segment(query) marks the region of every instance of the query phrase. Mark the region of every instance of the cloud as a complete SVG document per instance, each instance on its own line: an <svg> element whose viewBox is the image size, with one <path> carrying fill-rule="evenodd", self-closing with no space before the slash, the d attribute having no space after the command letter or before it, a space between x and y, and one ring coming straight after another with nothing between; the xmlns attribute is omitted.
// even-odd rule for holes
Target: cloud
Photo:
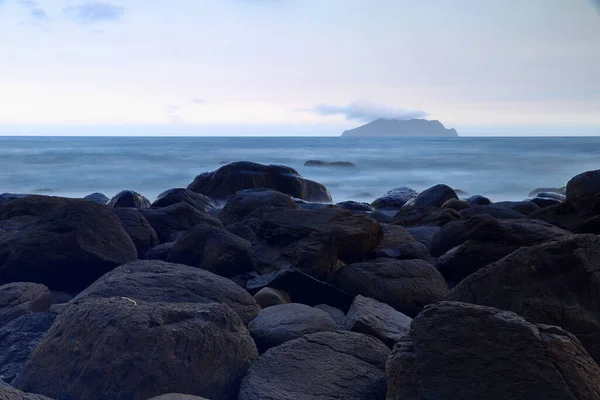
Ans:
<svg viewBox="0 0 600 400"><path fill-rule="evenodd" d="M69 6L64 9L64 13L84 24L90 24L98 22L115 21L121 19L124 14L125 8L102 2L88 2L77 6Z"/></svg>
<svg viewBox="0 0 600 400"><path fill-rule="evenodd" d="M312 111L323 116L340 115L344 115L347 120L359 120L369 122L382 118L402 120L424 118L428 116L428 113L418 110L399 108L363 101L356 101L344 106L340 106L323 104L315 106Z"/></svg>
<svg viewBox="0 0 600 400"><path fill-rule="evenodd" d="M50 18L49 17L45 10L40 7L39 6L37 2L33 0L21 0L20 2L25 8L29 9L31 17L35 20L40 21L48 20Z"/></svg>

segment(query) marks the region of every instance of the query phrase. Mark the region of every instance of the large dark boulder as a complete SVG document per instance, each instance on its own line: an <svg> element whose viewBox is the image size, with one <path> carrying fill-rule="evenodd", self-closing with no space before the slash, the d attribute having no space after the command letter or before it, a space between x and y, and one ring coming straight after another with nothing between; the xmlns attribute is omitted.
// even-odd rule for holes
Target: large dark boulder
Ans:
<svg viewBox="0 0 600 400"><path fill-rule="evenodd" d="M489 215L495 218L500 219L523 219L527 217L523 214L510 208L493 204L494 205L479 206L475 206L461 211L460 214L466 219L470 218L477 215Z"/></svg>
<svg viewBox="0 0 600 400"><path fill-rule="evenodd" d="M596 194L595 196L587 197L572 201L568 200L562 203L547 207L529 215L529 218L539 219L576 233L584 233L586 229L585 226L588 221L596 217L600 216L600 194Z"/></svg>
<svg viewBox="0 0 600 400"><path fill-rule="evenodd" d="M383 239L377 247L377 249L386 249L395 248L399 247L408 243L415 242L415 239L406 228L398 225L386 224L382 224L383 234Z"/></svg>
<svg viewBox="0 0 600 400"><path fill-rule="evenodd" d="M470 197L466 200L469 205L474 206L483 206L492 204L492 201L486 197L479 195L475 195Z"/></svg>
<svg viewBox="0 0 600 400"><path fill-rule="evenodd" d="M250 251L251 245L248 241L220 227L204 225L198 225L182 235L175 243L168 256L167 261L175 263L184 264L203 269L225 277L229 277L254 270L255 263Z"/></svg>
<svg viewBox="0 0 600 400"><path fill-rule="evenodd" d="M372 204L374 208L381 209L399 209L403 207L406 203L414 199L418 194L415 190L405 187L399 187L391 190L384 195L376 199Z"/></svg>
<svg viewBox="0 0 600 400"><path fill-rule="evenodd" d="M181 202L166 207L143 209L141 212L156 232L161 243L169 242L177 240L182 233L199 224L219 227L223 227L222 223L216 218L197 209L185 202Z"/></svg>
<svg viewBox="0 0 600 400"><path fill-rule="evenodd" d="M462 234L464 241L461 245L439 258L436 266L452 287L460 281L483 267L504 257L521 247L535 245L552 240L571 233L542 221L525 219L515 220L498 220L488 215L481 215L472 218L466 222Z"/></svg>
<svg viewBox="0 0 600 400"><path fill-rule="evenodd" d="M166 394L158 396L147 400L209 400L207 399L202 397L189 395L174 393L168 393L170 394Z"/></svg>
<svg viewBox="0 0 600 400"><path fill-rule="evenodd" d="M442 229L437 226L416 226L407 228L407 231L414 237L416 241L423 244L426 248L431 249L433 239L434 235L438 233Z"/></svg>
<svg viewBox="0 0 600 400"><path fill-rule="evenodd" d="M241 222L248 215L259 209L270 208L277 208L298 209L298 206L291 196L271 189L248 189L238 192L231 196L219 214L219 218L224 225L228 225Z"/></svg>
<svg viewBox="0 0 600 400"><path fill-rule="evenodd" d="M53 313L33 313L20 316L0 328L0 379L10 384L14 384L22 369L25 363L39 343L46 332L52 325L56 317Z"/></svg>
<svg viewBox="0 0 600 400"><path fill-rule="evenodd" d="M25 393L19 390L9 386L0 386L0 399L5 400L53 400L48 397L36 394L30 393Z"/></svg>
<svg viewBox="0 0 600 400"><path fill-rule="evenodd" d="M169 255L172 249L176 242L166 242L155 246L150 249L145 253L141 259L150 260L158 260L167 261Z"/></svg>
<svg viewBox="0 0 600 400"><path fill-rule="evenodd" d="M331 279L332 283L353 296L360 295L378 300L391 306L397 310L411 317L415 316L422 310L424 306L444 299L448 293L448 288L441 274L430 264L422 260L397 260L386 258L366 262L346 265L336 270Z"/></svg>
<svg viewBox="0 0 600 400"><path fill-rule="evenodd" d="M503 208L512 210L520 213L527 216L539 210L541 208L534 203L528 200L522 201L507 201L497 202L493 204L494 207L499 208Z"/></svg>
<svg viewBox="0 0 600 400"><path fill-rule="evenodd" d="M464 242L462 235L465 223L465 221L454 221L445 225L432 237L430 251L431 255L435 257L440 257L448 251Z"/></svg>
<svg viewBox="0 0 600 400"><path fill-rule="evenodd" d="M230 280L197 268L154 260L141 260L125 264L115 269L102 277L71 301L77 302L92 298L124 297L137 301L143 301L149 303L222 303L227 305L237 313L245 323L254 318L260 310L260 306L248 292Z"/></svg>
<svg viewBox="0 0 600 400"><path fill-rule="evenodd" d="M421 243L414 241L400 245L396 248L380 249L376 250L369 255L367 259L387 258L391 258L399 260L408 260L419 259L431 262L432 258L426 246Z"/></svg>
<svg viewBox="0 0 600 400"><path fill-rule="evenodd" d="M576 202L581 199L593 197L600 194L600 170L594 170L585 172L574 177L569 181L566 187L566 197L569 202Z"/></svg>
<svg viewBox="0 0 600 400"><path fill-rule="evenodd" d="M165 191L159 194L156 199L152 204L152 207L157 208L165 207L182 202L186 203L200 211L206 213L219 207L219 204L215 201L206 196L203 195L184 188L173 188Z"/></svg>
<svg viewBox="0 0 600 400"><path fill-rule="evenodd" d="M380 244L383 236L382 226L372 219L349 211L336 208L326 208L313 210L278 209L264 215L256 232L257 239L253 246L253 253L257 261L257 268L263 273L289 266L293 266L318 278L325 279L336 267L338 259L347 262L361 260Z"/></svg>
<svg viewBox="0 0 600 400"><path fill-rule="evenodd" d="M24 281L43 283L51 289L75 292L82 290L104 274L119 265L137 258L137 250L119 220L109 208L85 200L78 200L60 208L51 215L21 229L11 232L0 237L0 283Z"/></svg>
<svg viewBox="0 0 600 400"><path fill-rule="evenodd" d="M67 306L28 360L17 382L18 388L55 397L94 400L120 397L124 392L134 399L145 399L164 393L182 392L214 399L236 399L239 384L250 364L258 355L256 347L241 320L230 308L222 304L193 304L151 303L119 297L91 299Z"/></svg>
<svg viewBox="0 0 600 400"><path fill-rule="evenodd" d="M360 202L354 201L346 201L335 204L338 207L344 209L353 211L357 211L371 213L375 211L375 208L371 205L367 203Z"/></svg>
<svg viewBox="0 0 600 400"><path fill-rule="evenodd" d="M443 184L438 184L421 192L418 196L403 206L406 207L416 207L421 208L436 207L440 207L450 199L458 199L456 192L448 186Z"/></svg>
<svg viewBox="0 0 600 400"><path fill-rule="evenodd" d="M281 290L265 287L261 289L253 296L257 302L262 308L266 308L278 305L287 304L291 303L291 296L286 292Z"/></svg>
<svg viewBox="0 0 600 400"><path fill-rule="evenodd" d="M459 212L466 209L470 208L472 206L466 201L452 198L444 203L441 208L450 209L452 209Z"/></svg>
<svg viewBox="0 0 600 400"><path fill-rule="evenodd" d="M302 304L295 303L277 305L263 309L248 325L248 329L258 348L261 353L271 348L282 344L286 342L303 336L309 334L321 332L332 332L337 330L336 324L330 315L325 311Z"/></svg>
<svg viewBox="0 0 600 400"><path fill-rule="evenodd" d="M574 336L558 327L531 323L514 313L493 308L454 302L443 302L427 307L412 323L410 334L396 345L386 364L387 378L387 400L417 399L422 400L488 399L513 399L518 400L541 399L583 399L592 400L597 399L600 392L600 369Z"/></svg>
<svg viewBox="0 0 600 400"><path fill-rule="evenodd" d="M386 396L384 365L390 351L383 343L369 336L351 332L327 332L308 335L301 338L287 342L268 351L252 364L240 388L239 400L257 400L261 399L280 400L342 399L349 400L384 400Z"/></svg>
<svg viewBox="0 0 600 400"><path fill-rule="evenodd" d="M97 203L97 204L106 205L108 204L110 200L107 196L102 193L96 193L98 192L90 194L84 197L85 200L91 201Z"/></svg>
<svg viewBox="0 0 600 400"><path fill-rule="evenodd" d="M60 197L37 195L31 195L23 198L15 198L4 204L0 210L0 220L7 220L12 218L25 216L42 218L45 217L49 217L62 207L69 204L76 204L82 202L82 200L71 199Z"/></svg>
<svg viewBox="0 0 600 400"><path fill-rule="evenodd" d="M600 276L598 272L600 265L600 237L593 235L571 235L537 246L523 248L498 261L483 268L466 278L450 292L447 299L489 306L513 311L533 322L560 326L578 337L591 355L600 362Z"/></svg>
<svg viewBox="0 0 600 400"><path fill-rule="evenodd" d="M155 231L150 225L144 216L135 208L124 208L118 207L113 209L113 211L117 216L137 249L138 255L140 258L150 249L159 244L157 233Z"/></svg>
<svg viewBox="0 0 600 400"><path fill-rule="evenodd" d="M135 208L142 209L149 208L151 205L150 201L142 195L134 191L128 190L124 190L115 195L107 204L111 208L123 207L128 208Z"/></svg>
<svg viewBox="0 0 600 400"><path fill-rule="evenodd" d="M408 207L400 210L393 218L391 222L393 224L406 227L423 226L442 226L450 222L465 219L462 215L456 211L451 209L445 209L434 207L420 208L422 207Z"/></svg>
<svg viewBox="0 0 600 400"><path fill-rule="evenodd" d="M324 186L316 182L305 179L295 170L289 167L276 165L265 165L244 161L227 164L215 171L199 174L187 188L193 191L217 199L226 199L240 190L258 188L264 188L271 189L288 194L293 197L309 201L320 202L330 202L332 199L330 194Z"/></svg>
<svg viewBox="0 0 600 400"><path fill-rule="evenodd" d="M290 295L292 301L312 306L325 304L347 311L353 299L347 293L328 283L320 281L311 276L300 271L294 268L285 268L274 272L251 278L247 282L246 287L249 292L254 294L258 292L262 289L268 287L284 291Z"/></svg>
<svg viewBox="0 0 600 400"><path fill-rule="evenodd" d="M370 298L359 295L354 299L346 317L346 328L351 331L370 335L380 340L391 347L409 332L412 319L404 314L395 310L394 308L386 304Z"/></svg>
<svg viewBox="0 0 600 400"><path fill-rule="evenodd" d="M32 313L48 311L52 302L52 296L50 290L45 286L40 284L28 282L15 282L0 286L0 327L23 315Z"/></svg>

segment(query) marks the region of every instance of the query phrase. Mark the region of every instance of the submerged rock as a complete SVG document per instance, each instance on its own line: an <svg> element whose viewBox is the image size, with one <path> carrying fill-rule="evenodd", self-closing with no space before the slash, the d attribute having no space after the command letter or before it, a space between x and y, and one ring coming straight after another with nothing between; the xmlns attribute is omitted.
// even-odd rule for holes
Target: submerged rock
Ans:
<svg viewBox="0 0 600 400"><path fill-rule="evenodd" d="M321 167L326 166L335 167L356 168L356 165L350 162L342 161L334 161L334 162L319 160L309 160L304 163L304 166L315 167Z"/></svg>

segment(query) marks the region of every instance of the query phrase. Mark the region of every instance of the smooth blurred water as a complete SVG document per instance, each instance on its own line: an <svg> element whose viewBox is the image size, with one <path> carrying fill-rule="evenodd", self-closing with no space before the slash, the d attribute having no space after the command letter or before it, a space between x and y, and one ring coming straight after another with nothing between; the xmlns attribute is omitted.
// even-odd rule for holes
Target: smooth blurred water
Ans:
<svg viewBox="0 0 600 400"><path fill-rule="evenodd" d="M405 186L421 190L438 183L444 183L472 194L483 194L495 199L523 199L536 187L563 187L571 177L587 170L600 169L600 137L506 138L302 138L166 137L0 137L0 192L30 193L40 189L52 189L54 195L81 197L93 192L102 192L110 197L122 189L130 189L140 192L151 200L164 189L187 186L197 174L215 169L226 163L241 160L288 165L297 169L304 177L326 184L336 201L353 200L371 201L394 187ZM353 162L358 168L305 167L304 162L310 159Z"/></svg>

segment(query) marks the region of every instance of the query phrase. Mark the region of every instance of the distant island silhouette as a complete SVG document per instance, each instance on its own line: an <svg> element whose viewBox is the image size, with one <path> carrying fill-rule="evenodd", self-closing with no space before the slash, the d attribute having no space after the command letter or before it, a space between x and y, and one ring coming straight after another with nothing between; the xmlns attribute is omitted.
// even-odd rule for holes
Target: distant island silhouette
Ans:
<svg viewBox="0 0 600 400"><path fill-rule="evenodd" d="M384 119L382 118L351 130L344 131L342 137L458 137L456 129L448 129L440 122L436 120L415 119L405 120Z"/></svg>

